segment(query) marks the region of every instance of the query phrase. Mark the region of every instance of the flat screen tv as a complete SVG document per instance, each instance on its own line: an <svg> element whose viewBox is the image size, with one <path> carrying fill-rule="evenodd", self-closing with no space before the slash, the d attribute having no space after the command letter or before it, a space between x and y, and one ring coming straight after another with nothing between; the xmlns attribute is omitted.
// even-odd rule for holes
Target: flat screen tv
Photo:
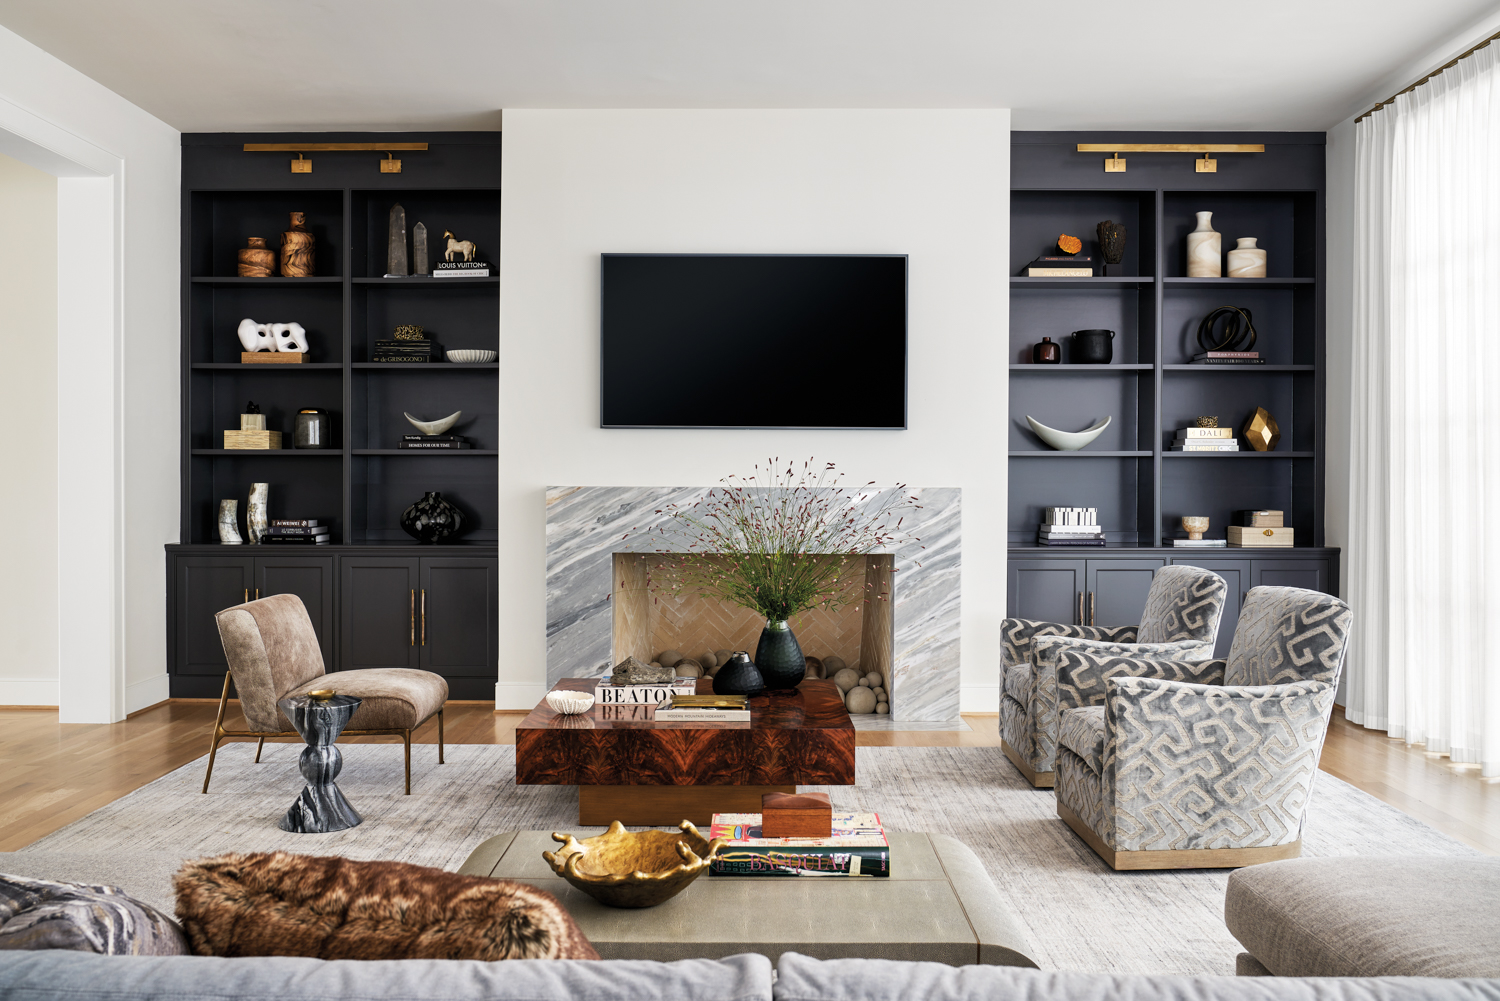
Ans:
<svg viewBox="0 0 1500 1001"><path fill-rule="evenodd" d="M602 259L602 307L601 426L611 428L904 429L906 425L907 257L903 255L603 254Z"/></svg>

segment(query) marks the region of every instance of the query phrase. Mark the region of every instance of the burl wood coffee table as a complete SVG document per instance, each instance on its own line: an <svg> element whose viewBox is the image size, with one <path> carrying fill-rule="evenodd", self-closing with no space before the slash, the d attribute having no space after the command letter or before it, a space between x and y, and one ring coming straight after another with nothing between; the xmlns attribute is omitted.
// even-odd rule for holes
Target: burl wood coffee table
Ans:
<svg viewBox="0 0 1500 1001"><path fill-rule="evenodd" d="M598 826L617 820L629 826L674 826L685 819L704 826L716 812L759 812L762 794L769 791L794 792L797 785L851 785L855 783L855 730L837 689L831 681L808 679L791 694L750 698L752 718L748 724L653 723L628 707L596 706L586 714L564 717L542 702L516 727L516 784L578 785L580 825ZM553 689L593 693L599 678L562 679ZM711 695L711 680L699 679L698 692Z"/></svg>

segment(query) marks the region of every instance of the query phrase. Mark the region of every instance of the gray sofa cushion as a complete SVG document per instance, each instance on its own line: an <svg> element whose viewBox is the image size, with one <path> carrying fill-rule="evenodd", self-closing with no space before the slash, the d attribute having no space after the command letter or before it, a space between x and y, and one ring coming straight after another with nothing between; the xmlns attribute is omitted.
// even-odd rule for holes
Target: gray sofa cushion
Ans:
<svg viewBox="0 0 1500 1001"><path fill-rule="evenodd" d="M7 1001L132 1001L169 997L174 1001L329 1001L344 998L366 1001L468 1001L472 999L534 1001L770 1001L772 972L769 959L752 953L719 960L688 960L670 963L644 961L514 960L492 963L470 960L329 961L289 957L218 958L204 957L111 957L55 951L0 954L0 999Z"/></svg>
<svg viewBox="0 0 1500 1001"><path fill-rule="evenodd" d="M1473 857L1350 857L1289 860L1239 869L1230 875L1225 899L1225 922L1230 932L1270 971L1279 976L1360 976L1500 977L1500 859Z"/></svg>
<svg viewBox="0 0 1500 1001"><path fill-rule="evenodd" d="M1261 977L1187 977L1051 972L1012 967L980 966L951 967L943 964L866 960L815 960L793 953L784 953L777 964L776 1001L1061 1001L1286 1001L1493 1001L1500 998L1500 980L1440 980L1415 978L1290 980Z"/></svg>

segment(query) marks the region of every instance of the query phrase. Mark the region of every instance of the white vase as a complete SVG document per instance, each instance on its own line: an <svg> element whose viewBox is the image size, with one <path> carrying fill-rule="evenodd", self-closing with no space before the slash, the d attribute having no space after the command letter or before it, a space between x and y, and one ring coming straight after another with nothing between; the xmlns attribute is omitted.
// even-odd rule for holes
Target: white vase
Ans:
<svg viewBox="0 0 1500 1001"><path fill-rule="evenodd" d="M1212 212L1206 211L1196 212L1198 224L1196 229L1187 235L1187 277L1217 278L1222 276L1221 265L1221 235L1211 227Z"/></svg>
<svg viewBox="0 0 1500 1001"><path fill-rule="evenodd" d="M220 544L228 545L239 545L244 544L238 529L238 499L226 499L221 501L219 512L218 532Z"/></svg>
<svg viewBox="0 0 1500 1001"><path fill-rule="evenodd" d="M267 483L252 483L246 520L250 544L260 544L268 526L267 504L269 487Z"/></svg>
<svg viewBox="0 0 1500 1001"><path fill-rule="evenodd" d="M1267 276L1267 251L1256 247L1257 238L1251 237L1238 238L1236 248L1228 250L1228 276L1232 278L1263 278Z"/></svg>

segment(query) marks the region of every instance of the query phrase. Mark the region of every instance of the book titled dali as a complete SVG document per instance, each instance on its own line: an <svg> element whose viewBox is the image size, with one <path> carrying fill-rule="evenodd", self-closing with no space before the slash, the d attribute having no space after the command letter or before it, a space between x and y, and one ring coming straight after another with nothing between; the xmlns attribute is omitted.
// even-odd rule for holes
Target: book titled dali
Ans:
<svg viewBox="0 0 1500 1001"><path fill-rule="evenodd" d="M890 877L890 847L877 813L834 813L832 817L832 836L827 838L766 838L761 836L761 814L714 814L709 839L722 837L727 840L710 864L710 876L802 877Z"/></svg>

